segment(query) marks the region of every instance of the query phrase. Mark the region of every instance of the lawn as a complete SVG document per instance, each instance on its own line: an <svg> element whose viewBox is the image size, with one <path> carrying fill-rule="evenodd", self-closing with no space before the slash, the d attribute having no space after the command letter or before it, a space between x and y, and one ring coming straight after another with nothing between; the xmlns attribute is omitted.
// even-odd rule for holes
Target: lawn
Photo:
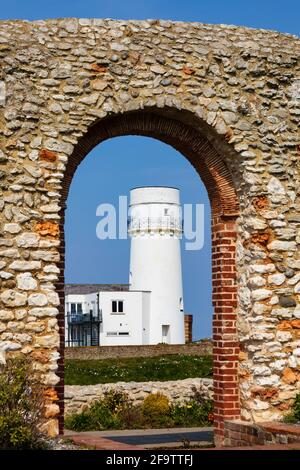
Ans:
<svg viewBox="0 0 300 470"><path fill-rule="evenodd" d="M132 381L139 382L176 380L197 377L212 377L212 356L208 355L204 356L176 355L164 355L166 356L146 357L136 357L113 359L91 360L72 360L70 359L65 361L65 385L91 385L103 383L115 383L119 381L123 381L127 382Z"/></svg>

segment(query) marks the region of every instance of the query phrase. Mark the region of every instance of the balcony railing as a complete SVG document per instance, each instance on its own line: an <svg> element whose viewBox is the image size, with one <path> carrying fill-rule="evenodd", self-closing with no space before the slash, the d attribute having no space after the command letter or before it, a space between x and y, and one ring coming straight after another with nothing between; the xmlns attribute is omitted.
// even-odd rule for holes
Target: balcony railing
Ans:
<svg viewBox="0 0 300 470"><path fill-rule="evenodd" d="M128 218L128 232L143 231L147 231L152 232L150 231L161 232L173 232L182 233L183 229L183 220L180 218L176 218L168 216L162 217L150 217L142 218L133 216Z"/></svg>
<svg viewBox="0 0 300 470"><path fill-rule="evenodd" d="M95 315L91 313L78 313L68 312L67 315L67 322L70 324L77 324L101 322L102 321L101 314L97 315Z"/></svg>

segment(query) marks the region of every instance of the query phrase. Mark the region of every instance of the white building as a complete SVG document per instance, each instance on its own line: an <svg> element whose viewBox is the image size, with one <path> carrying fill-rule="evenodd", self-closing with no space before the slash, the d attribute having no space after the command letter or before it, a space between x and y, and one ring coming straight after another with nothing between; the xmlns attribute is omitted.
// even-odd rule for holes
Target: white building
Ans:
<svg viewBox="0 0 300 470"><path fill-rule="evenodd" d="M66 345L72 346L79 345L135 345L164 343L181 344L185 343L180 241L182 230L181 210L178 189L163 187L144 187L132 189L130 193L130 201L128 231L131 241L129 285L66 285Z"/></svg>

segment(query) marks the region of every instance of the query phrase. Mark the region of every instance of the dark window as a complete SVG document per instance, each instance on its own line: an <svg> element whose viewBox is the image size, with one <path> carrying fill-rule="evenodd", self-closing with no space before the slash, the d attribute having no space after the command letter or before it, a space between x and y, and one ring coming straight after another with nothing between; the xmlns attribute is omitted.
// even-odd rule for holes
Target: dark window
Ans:
<svg viewBox="0 0 300 470"><path fill-rule="evenodd" d="M76 313L76 304L75 303L71 303L71 313Z"/></svg>
<svg viewBox="0 0 300 470"><path fill-rule="evenodd" d="M112 300L112 313L124 313L124 310L123 301L117 300Z"/></svg>
<svg viewBox="0 0 300 470"><path fill-rule="evenodd" d="M82 313L82 304L81 303L77 303L77 313Z"/></svg>
<svg viewBox="0 0 300 470"><path fill-rule="evenodd" d="M124 335L128 336L129 334L129 332L119 332L118 335L121 336L126 336Z"/></svg>

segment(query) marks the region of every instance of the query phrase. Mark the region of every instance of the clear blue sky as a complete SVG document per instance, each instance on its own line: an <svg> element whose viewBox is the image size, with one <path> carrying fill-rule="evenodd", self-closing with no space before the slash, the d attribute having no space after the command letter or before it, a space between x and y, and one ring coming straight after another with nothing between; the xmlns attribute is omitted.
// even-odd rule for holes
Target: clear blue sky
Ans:
<svg viewBox="0 0 300 470"><path fill-rule="evenodd" d="M96 208L102 201L116 204L119 194L128 194L130 187L146 185L168 185L180 187L182 202L195 203L204 203L206 208L205 221L205 245L203 250L196 252L182 250L185 304L185 311L194 314L194 339L211 336L211 281L209 215L210 209L205 187L187 160L172 148L152 139L140 137L121 137L107 141L94 149L86 158L75 174L70 191L66 221L66 282L128 283L129 241L101 241L96 238L95 229L98 220L95 214ZM145 19L154 18L228 24L275 30L299 35L300 0L255 0L244 2L240 0L100 0L54 0L47 2L32 0L11 0L1 4L0 19L26 19L30 20L63 17L89 17L123 19Z"/></svg>

